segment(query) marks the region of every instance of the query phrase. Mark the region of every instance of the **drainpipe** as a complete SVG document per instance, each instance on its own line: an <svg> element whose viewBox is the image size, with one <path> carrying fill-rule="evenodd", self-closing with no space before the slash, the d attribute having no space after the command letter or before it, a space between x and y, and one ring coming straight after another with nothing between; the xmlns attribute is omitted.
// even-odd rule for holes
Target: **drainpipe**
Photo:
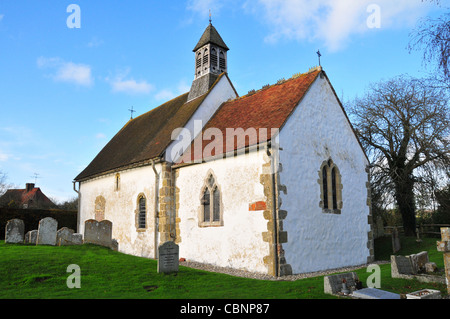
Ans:
<svg viewBox="0 0 450 319"><path fill-rule="evenodd" d="M154 248L155 246L154 255L154 259L158 259L158 237L159 217L158 207L159 201L159 177L160 177L155 167L155 163L153 158L151 161L152 168L154 172L155 176L155 197L154 204L155 202L154 213Z"/></svg>
<svg viewBox="0 0 450 319"><path fill-rule="evenodd" d="M272 145L270 144L267 148L267 154L270 158L271 162L272 184L272 190L273 190L272 194L273 198L272 197L273 209L273 226L274 238L273 243L274 254L275 276L277 277L279 276L278 253L278 211L277 192L276 171L275 169L276 167L274 162L275 158L273 155Z"/></svg>
<svg viewBox="0 0 450 319"><path fill-rule="evenodd" d="M81 195L80 191L76 189L76 181L73 181L73 189L78 195L77 219L77 232L78 234L80 230L79 229L80 216L80 212L81 206L80 208L81 200ZM79 186L80 188L80 183Z"/></svg>

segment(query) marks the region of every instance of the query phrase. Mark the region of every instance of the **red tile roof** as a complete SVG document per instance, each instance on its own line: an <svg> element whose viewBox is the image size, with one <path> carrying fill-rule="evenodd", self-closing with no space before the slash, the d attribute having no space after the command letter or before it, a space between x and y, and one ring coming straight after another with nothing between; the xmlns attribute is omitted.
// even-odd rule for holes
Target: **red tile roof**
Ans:
<svg viewBox="0 0 450 319"><path fill-rule="evenodd" d="M311 85L320 73L322 68L317 68L307 73L302 74L285 81L280 81L276 84L239 98L223 103L215 114L205 126L202 135L195 138L194 141L181 158L180 163L187 163L200 160L209 157L208 155L215 156L271 140L273 134L277 134L271 129L281 129L288 118L305 95ZM211 141L206 133L221 133L223 137L221 142L220 138L216 141L216 135ZM195 145L202 145L202 151L194 151ZM238 128L242 128L241 132L233 131ZM266 136L260 132L267 132ZM248 135L247 139L242 135ZM219 146L214 149L213 145ZM221 148L219 144L223 145Z"/></svg>
<svg viewBox="0 0 450 319"><path fill-rule="evenodd" d="M24 205L28 205L29 208L34 207L53 207L56 205L38 188L35 187L29 190L25 189L13 189L7 190L5 194L0 198L1 205L6 205L13 201L21 207Z"/></svg>

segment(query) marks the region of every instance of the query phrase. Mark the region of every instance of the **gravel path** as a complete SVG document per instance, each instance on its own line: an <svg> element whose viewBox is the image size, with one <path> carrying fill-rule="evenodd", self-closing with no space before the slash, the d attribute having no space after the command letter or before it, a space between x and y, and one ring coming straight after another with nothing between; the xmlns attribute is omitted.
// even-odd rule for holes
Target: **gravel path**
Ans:
<svg viewBox="0 0 450 319"><path fill-rule="evenodd" d="M345 272L352 271L357 269L364 268L371 264L384 264L391 263L388 261L379 261L368 264L358 265L359 266L346 267L315 272L300 274L286 276L280 277L276 277L265 274L257 273L225 267L220 267L209 264L200 263L191 261L184 261L179 263L181 266L213 272L228 274L233 276L249 278L257 279L262 280L285 281L293 281L306 278L327 275L339 272Z"/></svg>

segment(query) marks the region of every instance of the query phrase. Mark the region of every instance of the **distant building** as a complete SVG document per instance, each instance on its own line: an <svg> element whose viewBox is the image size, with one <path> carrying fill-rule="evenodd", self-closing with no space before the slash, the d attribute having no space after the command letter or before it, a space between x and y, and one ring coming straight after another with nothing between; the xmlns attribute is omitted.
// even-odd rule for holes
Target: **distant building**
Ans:
<svg viewBox="0 0 450 319"><path fill-rule="evenodd" d="M42 192L40 188L35 187L35 183L27 183L25 189L11 189L7 190L5 194L0 197L0 207L14 207L27 209L28 208L52 208L57 206Z"/></svg>

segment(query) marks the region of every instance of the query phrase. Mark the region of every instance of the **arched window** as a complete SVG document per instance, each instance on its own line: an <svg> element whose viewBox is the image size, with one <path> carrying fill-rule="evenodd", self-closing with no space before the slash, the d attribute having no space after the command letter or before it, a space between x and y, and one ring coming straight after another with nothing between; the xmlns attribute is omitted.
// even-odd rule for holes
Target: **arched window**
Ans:
<svg viewBox="0 0 450 319"><path fill-rule="evenodd" d="M332 184L332 196L333 210L335 210L338 208L337 203L337 179L336 175L337 175L336 171L336 167L333 167L331 172Z"/></svg>
<svg viewBox="0 0 450 319"><path fill-rule="evenodd" d="M329 213L340 214L343 206L342 197L342 191L341 176L338 168L330 158L328 161L324 161L319 172L319 179L321 199L320 203L320 207L322 208L324 213Z"/></svg>
<svg viewBox="0 0 450 319"><path fill-rule="evenodd" d="M220 220L220 193L217 187L216 186L213 192L213 222L219 222Z"/></svg>
<svg viewBox="0 0 450 319"><path fill-rule="evenodd" d="M219 226L223 226L223 209L221 199L221 193L220 189L212 172L210 172L202 188L201 203L201 213L199 217L199 227Z"/></svg>
<svg viewBox="0 0 450 319"><path fill-rule="evenodd" d="M202 201L204 217L204 222L210 222L210 202L211 204L210 197L210 193L209 188L207 188L204 190L203 197L203 201Z"/></svg>
<svg viewBox="0 0 450 319"><path fill-rule="evenodd" d="M138 198L137 220L137 228L140 229L145 229L146 227L146 200L145 196L141 195Z"/></svg>
<svg viewBox="0 0 450 319"><path fill-rule="evenodd" d="M328 173L328 166L324 166L322 170L322 187L323 197L324 199L328 199L328 183L327 179ZM323 207L324 209L328 209L328 200L324 200L323 203Z"/></svg>

